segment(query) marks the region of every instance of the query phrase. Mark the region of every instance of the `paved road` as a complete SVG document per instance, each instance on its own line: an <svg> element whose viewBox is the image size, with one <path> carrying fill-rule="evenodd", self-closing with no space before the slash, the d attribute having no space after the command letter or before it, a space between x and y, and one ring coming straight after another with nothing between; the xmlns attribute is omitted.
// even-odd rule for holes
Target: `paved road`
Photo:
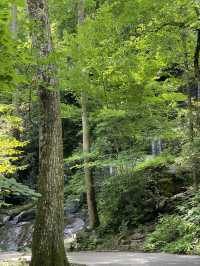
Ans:
<svg viewBox="0 0 200 266"><path fill-rule="evenodd" d="M200 265L200 257L192 256L190 257L186 256L182 256L163 254L150 254L138 253L116 252L84 252L82 253L69 253L70 257L74 263L80 263L85 264L89 266L142 266L191 266Z"/></svg>
<svg viewBox="0 0 200 266"><path fill-rule="evenodd" d="M154 254L122 252L75 252L71 253L68 253L68 258L69 256L71 262L79 264L84 264L88 266L191 266L200 265L200 257L194 256L183 256L163 254ZM22 254L16 253L0 253L0 260L15 260L22 256ZM30 260L30 255L26 257Z"/></svg>

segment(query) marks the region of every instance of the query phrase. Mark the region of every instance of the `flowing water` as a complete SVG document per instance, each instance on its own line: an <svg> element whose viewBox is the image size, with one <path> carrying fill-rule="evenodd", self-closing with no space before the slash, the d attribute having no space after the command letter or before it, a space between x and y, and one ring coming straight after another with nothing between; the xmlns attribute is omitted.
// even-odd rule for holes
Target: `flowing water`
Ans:
<svg viewBox="0 0 200 266"><path fill-rule="evenodd" d="M23 212L13 217L11 216L0 215L0 251L17 251L24 250L29 247L30 247L32 238L34 219L35 213L34 215L33 210L28 210L30 211ZM74 240L75 241L77 233L85 228L85 224L84 219L79 216L81 215L74 211L72 212L70 208L65 211L66 220L65 218L64 239L68 248Z"/></svg>

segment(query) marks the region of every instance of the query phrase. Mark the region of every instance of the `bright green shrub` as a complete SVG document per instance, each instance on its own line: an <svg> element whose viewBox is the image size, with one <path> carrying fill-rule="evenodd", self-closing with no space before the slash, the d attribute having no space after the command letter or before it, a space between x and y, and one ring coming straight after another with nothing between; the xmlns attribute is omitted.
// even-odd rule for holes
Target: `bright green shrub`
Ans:
<svg viewBox="0 0 200 266"><path fill-rule="evenodd" d="M200 254L199 250L200 242L200 225L190 222L186 220L182 217L178 215L171 215L161 218L154 232L149 235L146 241L145 246L145 251L162 251L171 253L190 254Z"/></svg>

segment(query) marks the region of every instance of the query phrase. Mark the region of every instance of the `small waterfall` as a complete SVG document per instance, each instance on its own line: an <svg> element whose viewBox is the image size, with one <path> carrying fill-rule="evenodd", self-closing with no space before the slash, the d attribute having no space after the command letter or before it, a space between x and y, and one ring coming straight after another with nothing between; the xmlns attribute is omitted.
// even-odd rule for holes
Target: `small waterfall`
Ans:
<svg viewBox="0 0 200 266"><path fill-rule="evenodd" d="M152 142L152 154L153 156L157 156L157 155L161 154L162 150L162 143L161 139L154 139Z"/></svg>
<svg viewBox="0 0 200 266"><path fill-rule="evenodd" d="M0 214L0 219L1 223L0 230L0 251L17 251L22 250L31 245L33 228L35 215L35 209L29 209L31 210L24 211L14 216L4 215ZM86 227L85 220L79 212L80 210L80 202L77 200L73 200L75 201L70 202L65 210L65 214L66 218L65 221L64 238L66 242L70 242L75 241L77 233L82 230Z"/></svg>

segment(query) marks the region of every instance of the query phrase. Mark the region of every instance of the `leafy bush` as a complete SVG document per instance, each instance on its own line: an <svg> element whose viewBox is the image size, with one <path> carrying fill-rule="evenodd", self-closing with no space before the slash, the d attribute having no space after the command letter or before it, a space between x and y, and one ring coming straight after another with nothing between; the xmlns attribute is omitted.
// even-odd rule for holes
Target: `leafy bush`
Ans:
<svg viewBox="0 0 200 266"><path fill-rule="evenodd" d="M27 186L17 182L14 178L6 179L8 178L1 177L0 180L0 195L3 199L6 195L19 195L24 196L28 198L33 200L37 200L40 196L40 194L36 192L32 189ZM0 207L5 206L6 206L5 202L2 200L0 200Z"/></svg>
<svg viewBox="0 0 200 266"><path fill-rule="evenodd" d="M194 192L189 190L184 193L182 198L181 203L176 209L176 214L162 217L159 221L154 232L149 235L146 241L145 246L146 251L161 251L173 253L194 254L200 255L200 226L199 222L200 216L200 191Z"/></svg>
<svg viewBox="0 0 200 266"><path fill-rule="evenodd" d="M80 171L77 171L76 174L73 175L68 178L65 187L65 196L68 197L74 196L76 199L76 197L81 195L84 191L84 173Z"/></svg>
<svg viewBox="0 0 200 266"><path fill-rule="evenodd" d="M96 249L99 242L98 237L94 231L93 232L89 231L81 231L83 232L79 232L79 234L77 236L77 244L76 249L79 250L94 250Z"/></svg>
<svg viewBox="0 0 200 266"><path fill-rule="evenodd" d="M182 217L178 215L172 215L161 218L154 232L149 235L146 241L145 246L145 251L162 251L171 253L190 254L200 254L200 248L199 250L200 242L200 225L190 222L186 220Z"/></svg>
<svg viewBox="0 0 200 266"><path fill-rule="evenodd" d="M200 191L198 191L193 194L189 195L189 199L185 200L180 206L177 206L177 210L181 216L185 218L188 221L197 224L199 224L200 218Z"/></svg>
<svg viewBox="0 0 200 266"><path fill-rule="evenodd" d="M153 169L157 167L164 167L169 165L173 163L174 161L174 157L168 154L162 154L162 155L154 157L154 156L145 157L147 158L141 162L138 163L135 168L135 171L138 171L148 169L148 168Z"/></svg>
<svg viewBox="0 0 200 266"><path fill-rule="evenodd" d="M122 231L122 227L123 228L127 229L137 225L142 222L151 220L154 218L157 202L159 196L154 182L151 178L146 176L141 173L137 173L126 175L125 169L123 174L119 175L119 174L105 178L102 183L102 188L98 196L98 204L100 211L101 215L101 219L103 223L109 231Z"/></svg>

